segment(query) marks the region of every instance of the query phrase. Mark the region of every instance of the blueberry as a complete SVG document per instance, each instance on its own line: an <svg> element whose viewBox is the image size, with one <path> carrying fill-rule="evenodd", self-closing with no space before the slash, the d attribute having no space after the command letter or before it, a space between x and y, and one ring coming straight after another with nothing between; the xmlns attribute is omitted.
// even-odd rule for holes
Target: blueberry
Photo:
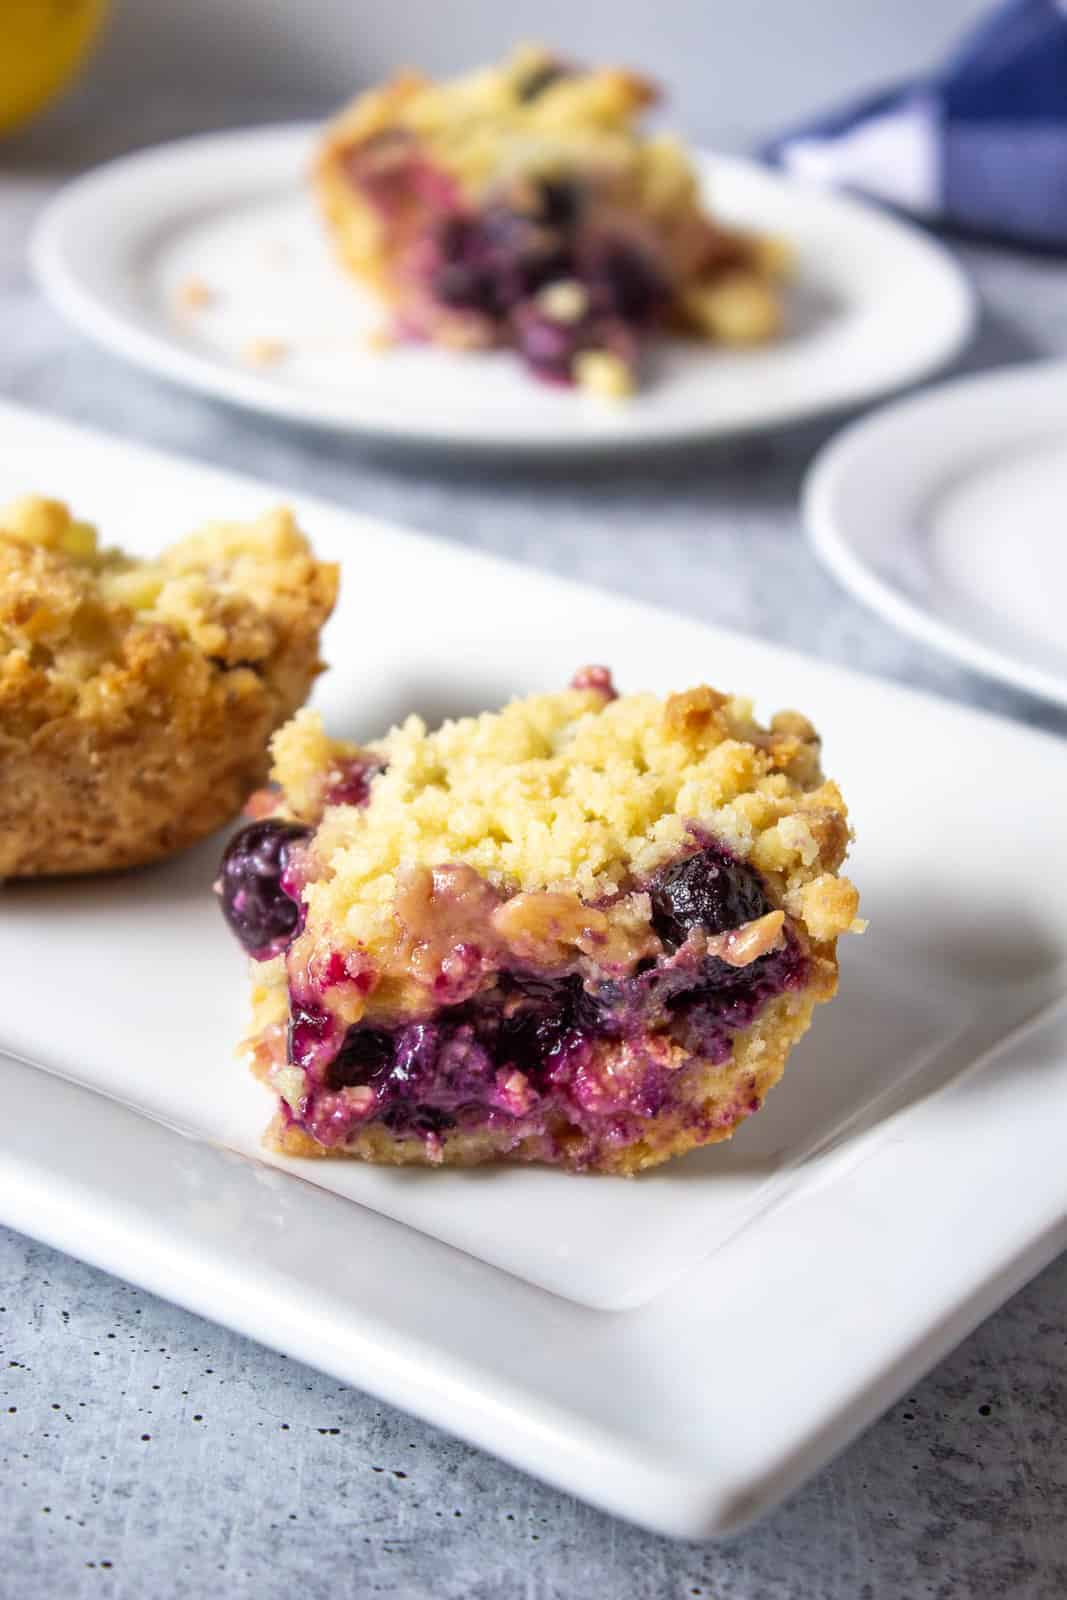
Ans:
<svg viewBox="0 0 1067 1600"><path fill-rule="evenodd" d="M394 1042L391 1036L384 1031L356 1025L348 1030L340 1050L328 1069L328 1086L334 1090L366 1084L376 1075L387 1069L393 1060Z"/></svg>
<svg viewBox="0 0 1067 1600"><path fill-rule="evenodd" d="M574 274L574 254L560 225L577 204L573 186L548 181L516 197L513 202L499 197L477 216L452 216L439 223L434 234L436 263L429 280L430 291L441 304L500 320L547 283Z"/></svg>
<svg viewBox="0 0 1067 1600"><path fill-rule="evenodd" d="M429 1105L417 1104L413 1106L401 1105L393 1106L382 1115L381 1121L395 1133L440 1134L455 1126L455 1118L448 1113Z"/></svg>
<svg viewBox="0 0 1067 1600"><path fill-rule="evenodd" d="M287 1059L291 1064L306 1068L313 1065L331 1031L332 1024L330 1014L322 1007L312 1000L292 998L287 1033Z"/></svg>
<svg viewBox="0 0 1067 1600"><path fill-rule="evenodd" d="M385 769L384 764L373 758L358 757L340 764L333 774L324 795L325 804L332 805L364 806L370 799L372 779Z"/></svg>
<svg viewBox="0 0 1067 1600"><path fill-rule="evenodd" d="M431 287L435 297L444 304L454 308L481 311L491 315L496 314L496 297L495 286L489 274L461 261L444 263L434 274L431 281Z"/></svg>
<svg viewBox="0 0 1067 1600"><path fill-rule="evenodd" d="M246 951L257 959L267 959L279 953L294 936L300 917L300 908L281 885L290 845L309 836L311 829L294 823L266 820L247 825L234 836L224 854L216 887L225 919Z"/></svg>
<svg viewBox="0 0 1067 1600"><path fill-rule="evenodd" d="M594 1030L597 1024L596 1005L586 994L578 978L570 978L558 983L530 986L530 1001L502 1021L495 1050L499 1065L516 1067L535 1079L553 1066L565 1050L583 1034Z"/></svg>
<svg viewBox="0 0 1067 1600"><path fill-rule="evenodd" d="M638 247L627 241L615 239L601 242L591 253L584 266L585 279L592 303L598 312L617 316L635 325L648 325L666 305L669 295L668 285L648 255Z"/></svg>
<svg viewBox="0 0 1067 1600"><path fill-rule="evenodd" d="M541 275L552 266L539 267L536 254L530 257L530 264L519 253L472 247L468 259L442 263L431 276L430 288L437 300L453 309L472 311L491 318L501 318L527 292L529 283L541 281Z"/></svg>
<svg viewBox="0 0 1067 1600"><path fill-rule="evenodd" d="M478 220L478 243L486 250L496 252L510 252L517 255L528 246L534 221L529 212L516 205L511 205L498 200L488 206Z"/></svg>
<svg viewBox="0 0 1067 1600"><path fill-rule="evenodd" d="M516 298L526 299L548 284L574 277L574 259L572 251L565 246L554 241L553 235L536 242L517 259L512 270L511 278L517 290Z"/></svg>
<svg viewBox="0 0 1067 1600"><path fill-rule="evenodd" d="M452 215L445 218L435 230L434 237L438 252L442 260L448 262L457 262L462 261L469 247L477 225L470 218L459 215Z"/></svg>
<svg viewBox="0 0 1067 1600"><path fill-rule="evenodd" d="M753 869L737 861L721 846L711 845L662 869L649 883L653 927L665 944L672 947L682 944L692 929L702 927L710 936L726 932L767 913L771 907L760 879Z"/></svg>
<svg viewBox="0 0 1067 1600"><path fill-rule="evenodd" d="M540 219L549 227L564 229L574 228L582 207L582 192L578 185L563 179L542 179L538 191Z"/></svg>
<svg viewBox="0 0 1067 1600"><path fill-rule="evenodd" d="M560 63L550 61L537 66L520 81L517 87L518 99L522 102L528 102L536 98L553 84L570 75L570 71Z"/></svg>
<svg viewBox="0 0 1067 1600"><path fill-rule="evenodd" d="M565 383L573 381L573 365L575 357L582 345L583 331L578 325L558 323L544 314L533 304L523 307L515 322L515 331L518 347L532 371L538 376L550 382Z"/></svg>

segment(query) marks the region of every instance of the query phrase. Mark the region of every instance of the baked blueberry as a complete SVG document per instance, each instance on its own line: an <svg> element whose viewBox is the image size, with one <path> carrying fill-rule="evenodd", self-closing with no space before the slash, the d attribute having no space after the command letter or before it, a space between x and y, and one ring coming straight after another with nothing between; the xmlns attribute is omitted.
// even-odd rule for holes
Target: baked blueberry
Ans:
<svg viewBox="0 0 1067 1600"><path fill-rule="evenodd" d="M432 1106L415 1104L411 1106L399 1104L389 1108L382 1116L382 1124L394 1133L403 1135L436 1136L456 1126L455 1116Z"/></svg>
<svg viewBox="0 0 1067 1600"><path fill-rule="evenodd" d="M573 230L580 218L583 201L582 185L577 181L560 178L550 179L546 178L540 180L537 186L539 216L546 225L567 232Z"/></svg>
<svg viewBox="0 0 1067 1600"><path fill-rule="evenodd" d="M754 721L746 702L703 687L668 697L615 695L606 668L581 672L571 690L513 702L499 713L450 722L431 734L414 718L365 750L333 744L309 711L275 739L278 821L297 826L304 920L277 933L265 909L250 938L273 933L285 957L258 971L251 1049L255 1070L280 1096L274 1143L289 1154L342 1155L375 1161L472 1164L501 1158L628 1174L726 1136L761 1104L818 1004L836 989L836 937L856 925L857 893L838 872L850 837L842 800L819 770L819 740L804 717L785 713L767 729ZM235 856L235 879L252 884L252 904L274 906L270 890L295 874L278 870L288 846L277 830ZM371 763L377 776L358 804L331 804L327 777L347 760ZM309 770L309 751L322 763L322 783Z"/></svg>
<svg viewBox="0 0 1067 1600"><path fill-rule="evenodd" d="M575 359L583 347L585 331L581 323L560 321L549 314L535 302L522 307L515 321L517 345L532 372L542 379L552 383L568 383L573 380Z"/></svg>
<svg viewBox="0 0 1067 1600"><path fill-rule="evenodd" d="M649 326L669 304L671 296L670 285L647 253L634 244L622 239L595 241L581 264L583 279L587 286L591 305L596 312L613 315L638 327Z"/></svg>
<svg viewBox="0 0 1067 1600"><path fill-rule="evenodd" d="M596 1030L598 1020L595 1003L584 994L580 978L572 977L559 982L543 984L541 994L528 990L524 1001L501 1022L495 1045L495 1057L501 1067L515 1066L536 1081L542 1079L558 1065L569 1048L580 1044Z"/></svg>
<svg viewBox="0 0 1067 1600"><path fill-rule="evenodd" d="M328 1068L328 1085L334 1089L359 1086L367 1083L376 1076L388 1070L394 1056L394 1038L383 1030L355 1025L348 1030L340 1050Z"/></svg>
<svg viewBox="0 0 1067 1600"><path fill-rule="evenodd" d="M570 75L568 68L558 61L548 60L536 65L518 81L516 92L520 101L527 102L534 100L548 88Z"/></svg>
<svg viewBox="0 0 1067 1600"><path fill-rule="evenodd" d="M297 927L301 911L297 902L288 894L283 882L291 846L308 837L310 829L294 822L270 819L248 824L233 837L224 853L216 886L224 916L246 951L258 959L266 959L280 952L288 944Z"/></svg>
<svg viewBox="0 0 1067 1600"><path fill-rule="evenodd" d="M721 934L766 915L772 908L758 874L749 866L736 860L723 846L712 844L665 867L649 883L653 927L663 941L674 948L682 944L693 929L698 928L710 935Z"/></svg>

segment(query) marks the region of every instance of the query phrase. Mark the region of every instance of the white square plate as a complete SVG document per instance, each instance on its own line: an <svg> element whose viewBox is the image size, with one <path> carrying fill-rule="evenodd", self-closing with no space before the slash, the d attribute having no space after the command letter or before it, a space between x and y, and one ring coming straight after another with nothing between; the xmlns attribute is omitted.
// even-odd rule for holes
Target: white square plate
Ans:
<svg viewBox="0 0 1067 1600"><path fill-rule="evenodd" d="M1067 1021L1055 1006L1067 967L1067 757L1059 742L732 636L418 537L300 497L296 508L322 553L345 559L344 597L328 634L318 700L333 728L367 738L409 708L432 716L496 704L510 693L560 683L584 660L611 660L622 685L665 689L703 679L755 693L764 712L787 700L815 716L861 832L854 868L873 929L847 952L841 997L819 1019L766 1107L727 1148L703 1152L636 1183L519 1170L407 1173L340 1164L266 1162L256 1143L270 1103L229 1056L242 1023L244 975L209 897L217 840L160 869L111 879L8 887L0 915L0 1046L6 1051L0 1216L444 1424L584 1496L665 1531L693 1534L732 1528L788 1490L1056 1248L1063 1235L1067 1180L1059 1146L1067 1108ZM117 540L146 551L211 515L252 515L280 492L10 409L0 409L0 498L36 487L66 496Z"/></svg>

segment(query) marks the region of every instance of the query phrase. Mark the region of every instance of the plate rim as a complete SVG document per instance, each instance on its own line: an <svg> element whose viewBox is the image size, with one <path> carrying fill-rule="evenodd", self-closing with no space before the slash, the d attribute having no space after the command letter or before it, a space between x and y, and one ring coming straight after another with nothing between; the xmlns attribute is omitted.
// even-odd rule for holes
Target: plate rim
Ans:
<svg viewBox="0 0 1067 1600"><path fill-rule="evenodd" d="M1067 359L1052 357L1006 365L993 371L951 377L919 392L894 399L840 429L817 453L806 472L800 491L801 516L814 552L843 587L879 615L941 653L981 673L1067 708L1067 675L1026 663L1005 651L975 639L960 626L944 620L899 589L861 554L842 524L838 499L841 483L868 454L876 459L882 436L911 414L917 416L972 399L1001 398L1003 390L1059 381L1067 393ZM952 471L952 456L946 453L946 479Z"/></svg>
<svg viewBox="0 0 1067 1600"><path fill-rule="evenodd" d="M635 452L754 436L847 411L913 385L948 364L971 340L978 320L978 298L970 275L945 244L914 224L862 198L793 177L750 158L693 146L696 162L753 176L791 193L809 193L844 217L875 223L926 256L929 265L954 292L955 317L944 318L921 354L889 377L867 378L841 393L787 405L760 418L726 423L656 421L640 433L579 434L563 422L552 436L534 437L517 432L480 439L469 425L408 426L385 417L348 419L301 391L273 382L270 375L241 369L184 348L161 331L150 330L101 301L78 273L69 220L99 191L101 208L115 190L161 161L173 161L180 153L201 161L220 146L237 147L270 140L283 147L310 143L321 124L302 121L256 125L198 134L145 147L102 163L64 184L45 205L31 232L28 254L31 271L47 297L73 325L102 348L172 384L262 414L355 437L377 446L466 453L474 456L597 457L622 449Z"/></svg>

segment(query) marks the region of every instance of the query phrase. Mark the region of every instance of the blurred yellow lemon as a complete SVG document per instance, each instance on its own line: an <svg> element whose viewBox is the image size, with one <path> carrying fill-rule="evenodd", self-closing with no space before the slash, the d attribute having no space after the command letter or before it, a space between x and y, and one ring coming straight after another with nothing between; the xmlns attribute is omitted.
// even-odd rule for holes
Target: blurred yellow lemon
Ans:
<svg viewBox="0 0 1067 1600"><path fill-rule="evenodd" d="M0 0L0 134L22 124L64 87L87 55L107 7L107 0Z"/></svg>

